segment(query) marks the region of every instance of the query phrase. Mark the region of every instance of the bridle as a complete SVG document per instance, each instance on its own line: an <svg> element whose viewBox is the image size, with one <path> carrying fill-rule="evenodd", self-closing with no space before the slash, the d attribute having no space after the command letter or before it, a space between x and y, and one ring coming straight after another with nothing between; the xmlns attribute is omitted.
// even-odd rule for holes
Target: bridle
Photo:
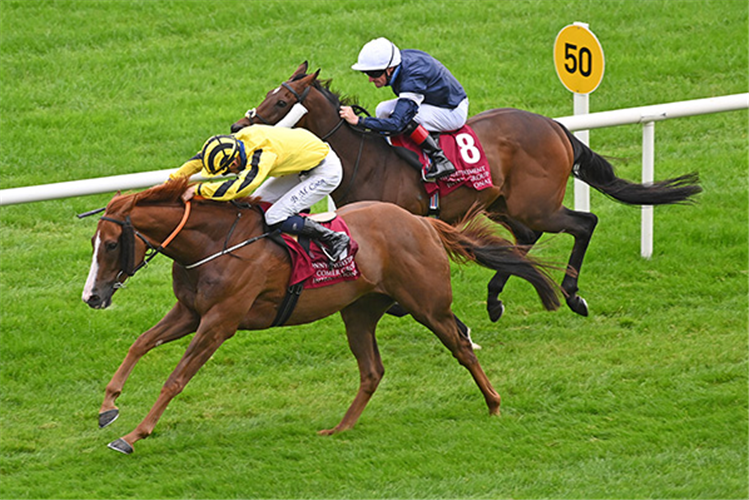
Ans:
<svg viewBox="0 0 749 500"><path fill-rule="evenodd" d="M116 278L115 288L124 288L126 280L133 276L137 271L146 266L171 243L184 227L189 217L191 210L191 202L187 200L181 221L169 236L158 246L152 245L144 235L134 229L129 214L124 221L105 216L100 219L121 225L122 229L119 242L121 255L121 269ZM226 238L224 249L190 265L183 265L186 270L191 270L224 255L230 254L236 250L272 235L275 231L267 231L257 236L250 238L230 247L226 246L234 231L241 216L241 212L239 212ZM147 248L143 261L138 266L134 265L135 255L134 236L138 237L143 241ZM234 201L230 202L241 208L248 208L237 203ZM127 277L123 280L119 280L123 274Z"/></svg>
<svg viewBox="0 0 749 500"><path fill-rule="evenodd" d="M185 202L185 209L181 221L172 233L159 245L155 246L144 236L139 231L135 230L129 215L125 217L124 221L103 215L100 219L105 221L112 222L121 226L122 230L119 240L120 250L120 259L121 269L116 278L115 288L123 288L127 279L133 276L137 271L146 266L169 245L184 227L189 217L191 210L191 201ZM143 261L136 266L135 263L135 236L141 239L147 247ZM126 276L123 280L119 279L124 275Z"/></svg>
<svg viewBox="0 0 749 500"><path fill-rule="evenodd" d="M302 104L306 98L309 93L311 86L307 86L301 94L295 91L287 82L283 82L281 86L288 90L297 100L297 103ZM274 125L257 113L256 108L252 108L246 112L245 117L249 120L251 125L254 124L254 118L259 119L263 124L271 126Z"/></svg>

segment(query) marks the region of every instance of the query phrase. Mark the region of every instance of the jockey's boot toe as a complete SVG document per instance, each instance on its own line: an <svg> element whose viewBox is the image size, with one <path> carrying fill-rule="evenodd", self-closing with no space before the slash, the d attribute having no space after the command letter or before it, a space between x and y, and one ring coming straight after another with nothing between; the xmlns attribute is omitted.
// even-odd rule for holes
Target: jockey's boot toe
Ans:
<svg viewBox="0 0 749 500"><path fill-rule="evenodd" d="M432 161L432 165L429 171L425 175L425 180L434 180L451 175L457 170L452 163L447 158L442 151L430 155Z"/></svg>
<svg viewBox="0 0 749 500"><path fill-rule="evenodd" d="M343 257L348 248L350 240L349 236L344 233L335 231L325 227L309 218L305 217L303 226L299 232L299 234L305 235L319 242L323 250L331 261L337 261Z"/></svg>
<svg viewBox="0 0 749 500"><path fill-rule="evenodd" d="M345 233L331 231L332 235L330 235L326 238L322 240L327 248L324 248L326 254L331 261L335 262L346 256L350 241L350 239Z"/></svg>

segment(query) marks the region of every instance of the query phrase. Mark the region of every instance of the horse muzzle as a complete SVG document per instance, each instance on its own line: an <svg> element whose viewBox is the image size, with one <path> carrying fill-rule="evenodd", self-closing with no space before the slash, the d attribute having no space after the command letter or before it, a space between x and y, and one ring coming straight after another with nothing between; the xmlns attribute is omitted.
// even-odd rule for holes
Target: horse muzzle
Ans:
<svg viewBox="0 0 749 500"><path fill-rule="evenodd" d="M112 302L112 298L115 288L113 287L107 287L107 289L102 291L95 289L90 292L84 292L81 299L90 307L94 309L104 309L110 306Z"/></svg>
<svg viewBox="0 0 749 500"><path fill-rule="evenodd" d="M243 124L247 120L243 119L238 122L233 124L231 127L231 133L236 133L240 131L240 130L248 125Z"/></svg>

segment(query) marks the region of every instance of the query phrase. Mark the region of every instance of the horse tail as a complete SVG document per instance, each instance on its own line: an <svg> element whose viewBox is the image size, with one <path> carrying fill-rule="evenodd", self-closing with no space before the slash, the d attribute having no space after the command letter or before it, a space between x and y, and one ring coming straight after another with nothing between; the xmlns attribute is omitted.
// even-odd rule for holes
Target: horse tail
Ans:
<svg viewBox="0 0 749 500"><path fill-rule="evenodd" d="M572 172L573 176L588 184L609 197L626 204L637 205L656 205L694 203L692 197L703 190L699 185L699 175L695 172L651 184L639 184L630 182L616 176L612 165L603 157L593 151L573 135L564 125L559 124L564 130L573 148L575 165Z"/></svg>
<svg viewBox="0 0 749 500"><path fill-rule="evenodd" d="M451 225L437 219L424 218L436 231L445 249L452 260L459 263L474 262L498 272L517 276L529 282L535 288L546 310L556 310L560 305L557 293L560 289L544 269L553 267L526 256L523 248L513 244L495 233L494 229L487 218L478 216L483 212L475 205L457 224Z"/></svg>

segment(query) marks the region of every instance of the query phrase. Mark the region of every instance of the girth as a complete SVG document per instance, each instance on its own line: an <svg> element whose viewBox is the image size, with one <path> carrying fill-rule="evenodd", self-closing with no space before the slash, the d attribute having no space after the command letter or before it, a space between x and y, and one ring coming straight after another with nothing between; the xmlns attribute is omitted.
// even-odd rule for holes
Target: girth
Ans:
<svg viewBox="0 0 749 500"><path fill-rule="evenodd" d="M303 289L303 281L295 284L288 286L286 293L280 305L276 316L270 327L282 326L289 319L295 308ZM287 244L281 235L280 231L275 231L270 234L269 238L283 248L287 248ZM308 237L299 236L297 240L304 250L309 252L310 245L310 241Z"/></svg>

